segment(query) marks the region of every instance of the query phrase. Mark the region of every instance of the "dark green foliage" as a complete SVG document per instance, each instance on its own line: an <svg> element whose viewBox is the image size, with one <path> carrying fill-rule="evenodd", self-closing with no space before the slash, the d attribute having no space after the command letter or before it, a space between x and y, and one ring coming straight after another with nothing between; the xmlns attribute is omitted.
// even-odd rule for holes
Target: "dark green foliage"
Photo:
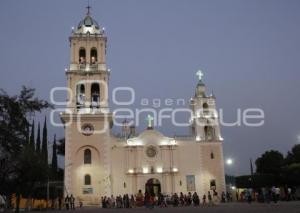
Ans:
<svg viewBox="0 0 300 213"><path fill-rule="evenodd" d="M36 112L39 112L51 106L45 101L34 97L34 89L23 87L19 95L14 96L10 96L4 91L0 89L0 163L1 161L0 170L0 194L6 194L15 192L18 199L21 193L30 194L31 190L35 183L45 181L45 178L48 174L48 166L43 163L37 153L34 152L34 121L31 127L31 133L28 145L28 128L30 125L28 121ZM17 204L16 211L19 210Z"/></svg>
<svg viewBox="0 0 300 213"><path fill-rule="evenodd" d="M65 154L65 138L61 138L60 140L59 138L59 143L57 147L57 150L58 154L64 156Z"/></svg>
<svg viewBox="0 0 300 213"><path fill-rule="evenodd" d="M252 175L239 176L235 178L236 187L239 188L254 188L269 187L276 186L282 184L282 181L280 177L272 174L256 174L251 176Z"/></svg>
<svg viewBox="0 0 300 213"><path fill-rule="evenodd" d="M285 162L285 164L287 164L300 163L300 144L298 144L294 146L291 151L288 152Z"/></svg>
<svg viewBox="0 0 300 213"><path fill-rule="evenodd" d="M289 165L288 165L283 168L283 174L284 182L288 185L296 186L300 186L300 163L294 163Z"/></svg>
<svg viewBox="0 0 300 213"><path fill-rule="evenodd" d="M31 127L31 131L29 143L32 150L35 150L35 123L33 119Z"/></svg>
<svg viewBox="0 0 300 213"><path fill-rule="evenodd" d="M42 151L41 149L42 158L44 159L45 163L49 164L48 163L48 145L47 132L47 128L46 117L45 117L43 129L42 138Z"/></svg>
<svg viewBox="0 0 300 213"><path fill-rule="evenodd" d="M56 135L54 135L53 147L52 152L52 162L51 167L53 172L56 173L58 168L57 161L57 148L56 139Z"/></svg>
<svg viewBox="0 0 300 213"><path fill-rule="evenodd" d="M38 123L37 137L36 142L36 153L39 153L37 154L41 153L41 148L40 150L41 146L40 133L40 123Z"/></svg>
<svg viewBox="0 0 300 213"><path fill-rule="evenodd" d="M262 156L257 159L255 163L256 165L256 172L262 174L280 174L284 161L284 156L279 151L269 150L271 151L266 151Z"/></svg>
<svg viewBox="0 0 300 213"><path fill-rule="evenodd" d="M242 188L253 187L257 188L258 187L262 187L278 185L300 186L300 146L298 143L290 150L285 158L282 154L278 151L271 150L267 151L263 154L255 161L256 165L256 174L249 176L242 176L236 177L236 185Z"/></svg>

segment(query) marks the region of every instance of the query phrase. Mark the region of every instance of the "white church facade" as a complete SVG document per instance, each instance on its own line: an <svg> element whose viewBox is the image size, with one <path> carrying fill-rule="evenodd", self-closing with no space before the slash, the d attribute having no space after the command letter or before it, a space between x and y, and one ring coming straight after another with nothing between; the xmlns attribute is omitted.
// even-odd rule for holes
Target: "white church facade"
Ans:
<svg viewBox="0 0 300 213"><path fill-rule="evenodd" d="M193 113L191 120L190 135L183 137L168 137L156 130L149 119L148 128L139 134L135 133L133 128L124 126L125 137L117 137L112 134L113 116L108 104L108 87L110 72L106 65L106 52L107 38L104 31L91 16L88 11L86 16L73 31L70 37L70 47L71 51L70 66L66 71L67 85L70 91L68 95L68 104L65 111L61 113L61 119L65 126L65 172L64 176L65 194L72 194L77 200L87 204L99 204L101 196L105 196L129 194L136 194L139 190L157 194L159 192L165 194L196 192L201 196L209 191L216 190L220 195L225 189L225 181L222 141L216 108L216 100L213 95L207 96L205 90L205 85L200 74L194 97L190 101L190 107Z"/></svg>

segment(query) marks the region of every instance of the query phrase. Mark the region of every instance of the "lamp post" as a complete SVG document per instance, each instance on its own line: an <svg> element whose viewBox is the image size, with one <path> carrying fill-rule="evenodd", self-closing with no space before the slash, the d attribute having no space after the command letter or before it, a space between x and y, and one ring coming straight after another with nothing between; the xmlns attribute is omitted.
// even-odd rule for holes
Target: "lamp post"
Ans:
<svg viewBox="0 0 300 213"><path fill-rule="evenodd" d="M231 191L231 192L236 190L236 189L235 185L232 184L236 182L235 181L234 178L231 178L235 176L228 174L227 177L229 185L229 186L228 190ZM233 163L234 165L234 160L232 158L228 158L225 160L225 164L229 167L232 167Z"/></svg>
<svg viewBox="0 0 300 213"><path fill-rule="evenodd" d="M233 164L233 159L232 158L228 158L227 160L226 158L226 164L230 166Z"/></svg>

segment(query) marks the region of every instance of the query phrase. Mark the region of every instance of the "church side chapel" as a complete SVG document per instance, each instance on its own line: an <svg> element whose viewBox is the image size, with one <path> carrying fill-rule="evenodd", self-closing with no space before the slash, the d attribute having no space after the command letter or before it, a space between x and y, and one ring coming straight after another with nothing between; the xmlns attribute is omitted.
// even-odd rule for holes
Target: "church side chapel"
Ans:
<svg viewBox="0 0 300 213"><path fill-rule="evenodd" d="M148 126L142 133L136 134L134 126L129 126L127 121L123 122L122 137L117 137L112 134L113 116L108 104L108 87L110 72L106 65L107 38L105 32L91 16L89 6L88 11L84 18L73 31L69 39L70 43L70 65L66 71L67 85L72 92L68 98L68 104L65 111L61 115L61 119L65 126L65 136L66 144L64 181L65 185L65 195L73 194L77 201L82 201L85 205L94 204L99 204L101 196L105 196L129 194L137 194L139 190L153 194L163 193L169 195L182 192L186 194L196 192L201 196L209 191L216 190L220 195L225 189L225 183L222 139L216 110L216 99L213 95L207 96L202 71L197 72L198 80L194 96L190 101L190 105L193 115L190 119L191 124L189 136L181 137L168 137L157 131L153 125L153 117L147 116Z"/></svg>

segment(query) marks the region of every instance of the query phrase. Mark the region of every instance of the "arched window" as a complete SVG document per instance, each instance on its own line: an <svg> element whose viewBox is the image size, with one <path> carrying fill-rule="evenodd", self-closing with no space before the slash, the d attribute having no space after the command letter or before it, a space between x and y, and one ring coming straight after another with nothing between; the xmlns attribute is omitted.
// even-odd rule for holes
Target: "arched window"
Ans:
<svg viewBox="0 0 300 213"><path fill-rule="evenodd" d="M209 126L205 126L204 129L205 139L208 140L213 140L214 136L214 131L213 127Z"/></svg>
<svg viewBox="0 0 300 213"><path fill-rule="evenodd" d="M77 105L84 105L85 99L85 88L84 84L77 84L76 89L76 99Z"/></svg>
<svg viewBox="0 0 300 213"><path fill-rule="evenodd" d="M210 155L211 159L214 159L214 153L212 151Z"/></svg>
<svg viewBox="0 0 300 213"><path fill-rule="evenodd" d="M86 52L84 48L80 48L79 53L79 63L81 64L85 64L86 62Z"/></svg>
<svg viewBox="0 0 300 213"><path fill-rule="evenodd" d="M84 164L91 164L91 150L89 149L85 149L84 152Z"/></svg>
<svg viewBox="0 0 300 213"><path fill-rule="evenodd" d="M202 108L203 106L204 111L206 109L208 109L208 107L209 107L207 103L203 103Z"/></svg>
<svg viewBox="0 0 300 213"><path fill-rule="evenodd" d="M207 115L209 112L209 105L207 103L203 103L202 105L203 115Z"/></svg>
<svg viewBox="0 0 300 213"><path fill-rule="evenodd" d="M91 59L90 60L91 65L92 64L96 64L97 62L97 49L96 48L92 48L90 54Z"/></svg>
<svg viewBox="0 0 300 213"><path fill-rule="evenodd" d="M84 177L84 185L91 185L91 176L88 174L87 173Z"/></svg>
<svg viewBox="0 0 300 213"><path fill-rule="evenodd" d="M91 86L91 95L92 107L99 107L100 101L100 91L99 84L97 83L93 83Z"/></svg>

